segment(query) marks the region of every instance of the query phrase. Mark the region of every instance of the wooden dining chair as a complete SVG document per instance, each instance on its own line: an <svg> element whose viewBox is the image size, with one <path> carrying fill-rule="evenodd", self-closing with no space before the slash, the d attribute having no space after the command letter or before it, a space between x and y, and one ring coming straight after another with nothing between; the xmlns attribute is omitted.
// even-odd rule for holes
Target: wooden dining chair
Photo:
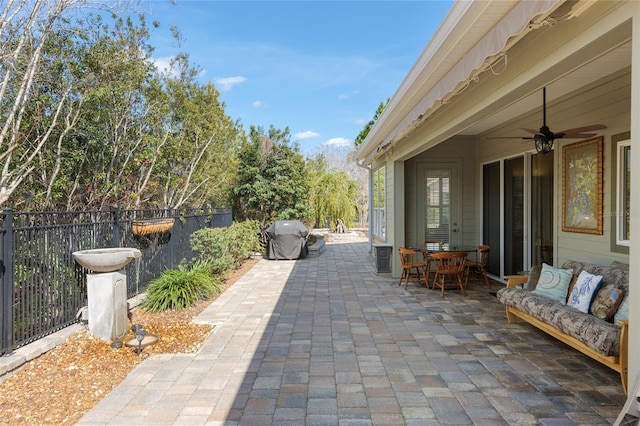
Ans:
<svg viewBox="0 0 640 426"><path fill-rule="evenodd" d="M487 245L479 245L476 254L476 260L474 261L467 260L465 264L465 278L464 285L467 286L470 276L472 276L472 280L479 281L483 281L488 288L490 286L486 271L490 247Z"/></svg>
<svg viewBox="0 0 640 426"><path fill-rule="evenodd" d="M465 296L465 291L463 283L463 275L465 271L465 263L467 254L463 252L435 252L431 254L435 264L435 273L433 289L435 290L436 286L440 286L442 296L444 296L445 287L447 283L447 281L455 283L460 290L462 295Z"/></svg>
<svg viewBox="0 0 640 426"><path fill-rule="evenodd" d="M407 287L412 272L415 268L418 283L421 281L421 273L426 287L429 288L428 280L428 276L426 272L426 264L417 259L418 251L406 248L398 248L401 262L402 272L398 285L401 285L403 280L405 280L405 291Z"/></svg>

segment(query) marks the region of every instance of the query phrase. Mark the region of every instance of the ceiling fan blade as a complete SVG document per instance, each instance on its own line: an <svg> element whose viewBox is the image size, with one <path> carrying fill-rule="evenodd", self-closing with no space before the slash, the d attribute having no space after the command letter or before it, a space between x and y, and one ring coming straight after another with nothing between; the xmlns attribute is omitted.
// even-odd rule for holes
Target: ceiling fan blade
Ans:
<svg viewBox="0 0 640 426"><path fill-rule="evenodd" d="M589 138L593 137L597 135L596 133L592 133L590 134L565 134L561 137L565 138L582 139Z"/></svg>
<svg viewBox="0 0 640 426"><path fill-rule="evenodd" d="M585 132L590 132L596 130L600 130L605 129L608 127L607 126L600 124L593 124L595 125L590 125L577 128L570 129L559 132L557 133L564 133L565 135L574 134L581 134Z"/></svg>
<svg viewBox="0 0 640 426"><path fill-rule="evenodd" d="M489 137L486 139L519 139L530 140L534 139L534 137L530 137L514 136L506 136L504 137Z"/></svg>
<svg viewBox="0 0 640 426"><path fill-rule="evenodd" d="M546 123L546 87L543 87L543 126L538 130L527 128L522 128L520 129L534 136L526 137L501 137L489 138L492 139L513 139L536 140L536 144L540 141L552 141L555 139L567 138L580 139L584 139L596 136L596 133L584 133L608 128L607 126L600 124L596 124L570 129L555 133L550 130Z"/></svg>

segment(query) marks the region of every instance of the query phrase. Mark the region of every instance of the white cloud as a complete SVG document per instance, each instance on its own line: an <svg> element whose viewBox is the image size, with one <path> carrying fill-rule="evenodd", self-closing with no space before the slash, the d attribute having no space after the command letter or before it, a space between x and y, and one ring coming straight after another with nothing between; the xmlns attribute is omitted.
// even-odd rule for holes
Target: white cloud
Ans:
<svg viewBox="0 0 640 426"><path fill-rule="evenodd" d="M356 121L355 119L355 124L362 125L366 124L368 121L364 119L357 119Z"/></svg>
<svg viewBox="0 0 640 426"><path fill-rule="evenodd" d="M235 77L218 78L214 80L214 84L218 87L220 91L230 91L235 85L243 83L248 79L241 76L233 76Z"/></svg>
<svg viewBox="0 0 640 426"><path fill-rule="evenodd" d="M169 57L165 57L157 58L152 60L157 69L162 72L167 72L171 70L171 66L170 63L173 58L174 57L167 56Z"/></svg>
<svg viewBox="0 0 640 426"><path fill-rule="evenodd" d="M259 108L263 106L262 102L258 100L257 100L253 102L252 101L252 106L255 108Z"/></svg>
<svg viewBox="0 0 640 426"><path fill-rule="evenodd" d="M351 147L353 143L354 142L350 139L346 138L333 138L323 143L323 146L342 147Z"/></svg>
<svg viewBox="0 0 640 426"><path fill-rule="evenodd" d="M170 77L178 77L179 73L171 63L176 57L171 56L162 57L151 59L152 63L154 64L158 71L158 72L166 74ZM203 77L206 73L206 69L201 69L197 72L199 77Z"/></svg>
<svg viewBox="0 0 640 426"><path fill-rule="evenodd" d="M316 132L312 131L306 131L302 132L299 132L294 135L294 140L303 140L313 138L320 136L320 134Z"/></svg>
<svg viewBox="0 0 640 426"><path fill-rule="evenodd" d="M356 95L360 92L357 90L353 90L352 92L348 94L344 93L339 94L338 96L338 100L340 100L340 101L348 99L355 95Z"/></svg>
<svg viewBox="0 0 640 426"><path fill-rule="evenodd" d="M211 57L225 57L225 68L237 70L241 69L248 75L259 76L261 81L285 82L289 87L293 84L298 84L307 88L333 88L356 84L360 85L364 79L380 70L386 64L377 57L367 57L360 55L336 54L331 55L315 54L307 49L297 50L278 45L261 42L221 42L207 45L207 55ZM351 91L345 90L344 93L350 96L358 91ZM395 89L395 85L389 89Z"/></svg>

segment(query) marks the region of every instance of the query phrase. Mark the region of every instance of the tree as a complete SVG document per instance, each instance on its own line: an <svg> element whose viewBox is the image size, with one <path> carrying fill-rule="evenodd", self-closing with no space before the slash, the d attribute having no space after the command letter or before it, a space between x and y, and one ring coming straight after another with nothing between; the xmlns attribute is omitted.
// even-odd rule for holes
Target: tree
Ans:
<svg viewBox="0 0 640 426"><path fill-rule="evenodd" d="M196 79L201 70L190 64L188 54L178 53L168 70L157 70L151 59L153 47L148 44L149 34L143 15L139 17L139 23L113 16L108 24L100 15L87 14L72 31L50 34L42 50L42 77L31 87L31 96L25 103L20 133L27 142L13 150L23 159L36 141L42 141L31 163L32 171L24 175L21 188L12 188L14 205L27 209L91 209L156 207L160 208L199 207L205 204L229 204L239 142L239 126L224 114L224 104L218 100L219 93L211 83L201 85ZM175 40L180 45L180 33L172 27ZM59 111L55 116L49 111Z"/></svg>
<svg viewBox="0 0 640 426"><path fill-rule="evenodd" d="M381 101L377 108L375 113L373 119L367 123L361 131L356 138L354 142L356 149L360 146L369 133L371 129L375 124L382 113L384 109L388 104L390 99L388 97L387 100L384 102Z"/></svg>
<svg viewBox="0 0 640 426"><path fill-rule="evenodd" d="M308 161L308 172L310 179L311 191L310 202L312 210L312 218L314 219L316 226L324 227L328 222L330 229L334 227L337 220L342 218L346 223L348 227L353 220L356 213L356 202L357 183L344 171L340 171L334 168L329 167L326 159L323 155L320 155Z"/></svg>
<svg viewBox="0 0 640 426"><path fill-rule="evenodd" d="M75 129L76 141L68 141L70 153L78 148L82 150L76 161L70 164L66 177L74 179L64 197L74 204L68 204L67 209L85 208L102 209L118 206L125 208L133 207L154 165L161 147L168 137L160 119L166 110L163 94L151 58L153 49L148 43L149 33L143 16L137 26L131 19L114 18L113 24L104 23L100 16L87 17L82 29L85 35L78 53L78 60L82 75L76 86L77 97L83 100L82 116Z"/></svg>
<svg viewBox="0 0 640 426"><path fill-rule="evenodd" d="M227 204L231 199L231 190L237 169L237 155L240 144L240 126L229 118L224 111L225 104L219 101L219 92L212 83L201 85L195 80L202 70L190 65L187 54L181 53L172 62L172 72L165 78L164 85L167 96L168 112L162 128L172 129L168 143L161 149L162 159L161 173L158 178L163 205L175 208L185 205L198 206L208 202L212 204ZM179 40L179 34L174 27L174 36Z"/></svg>
<svg viewBox="0 0 640 426"><path fill-rule="evenodd" d="M81 101L74 97L74 83L73 62L67 64L64 60L64 49L60 50L65 39L75 39L73 26L67 18L73 12L80 16L79 9L113 8L129 3L105 1L88 2L79 0L6 1L0 13L0 42L3 47L3 53L0 57L0 67L3 75L0 82L0 181L0 206L6 203L9 198L30 175L42 164L41 153L47 149L60 153L63 138L71 132L77 119L77 104ZM49 165L55 168L61 164L55 161ZM49 54L57 51L58 56Z"/></svg>
<svg viewBox="0 0 640 426"><path fill-rule="evenodd" d="M250 219L260 221L263 232L273 220L297 219L307 221L310 214L309 201L309 183L304 159L297 145L289 146L290 132L288 128L280 130L271 125L267 133L262 127L251 126L248 139L239 153L239 162L237 179L234 188L234 214L237 220Z"/></svg>
<svg viewBox="0 0 640 426"><path fill-rule="evenodd" d="M355 206L357 213L357 217L360 227L366 227L368 224L369 200L369 170L363 166L360 165L355 158L355 152L353 151L347 155L347 167L346 172L354 181L356 186L355 195Z"/></svg>
<svg viewBox="0 0 640 426"><path fill-rule="evenodd" d="M324 147L320 154L326 162L326 168L331 170L344 172L356 185L354 197L353 201L355 206L356 212L355 218L358 222L358 227L366 227L368 222L369 176L367 168L359 164L355 158L355 152L347 148ZM324 222L317 222L321 224L324 226ZM311 181L313 184L313 177Z"/></svg>

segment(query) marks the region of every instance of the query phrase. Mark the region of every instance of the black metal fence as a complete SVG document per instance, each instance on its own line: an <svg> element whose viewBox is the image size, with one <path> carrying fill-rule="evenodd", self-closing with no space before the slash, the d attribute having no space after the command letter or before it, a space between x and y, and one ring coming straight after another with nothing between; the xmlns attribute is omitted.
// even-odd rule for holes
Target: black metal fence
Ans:
<svg viewBox="0 0 640 426"><path fill-rule="evenodd" d="M72 252L82 250L115 247L130 247L139 249L143 255L126 266L128 298L144 292L150 281L167 269L172 269L182 262L191 260L195 256L188 242L192 233L204 227L227 227L232 225L232 213L229 208L206 210L127 210L33 213L6 211L0 213L2 224L0 239L0 269L2 289L0 295L0 355L57 331L78 321L77 314L87 303L86 271L73 260Z"/></svg>

